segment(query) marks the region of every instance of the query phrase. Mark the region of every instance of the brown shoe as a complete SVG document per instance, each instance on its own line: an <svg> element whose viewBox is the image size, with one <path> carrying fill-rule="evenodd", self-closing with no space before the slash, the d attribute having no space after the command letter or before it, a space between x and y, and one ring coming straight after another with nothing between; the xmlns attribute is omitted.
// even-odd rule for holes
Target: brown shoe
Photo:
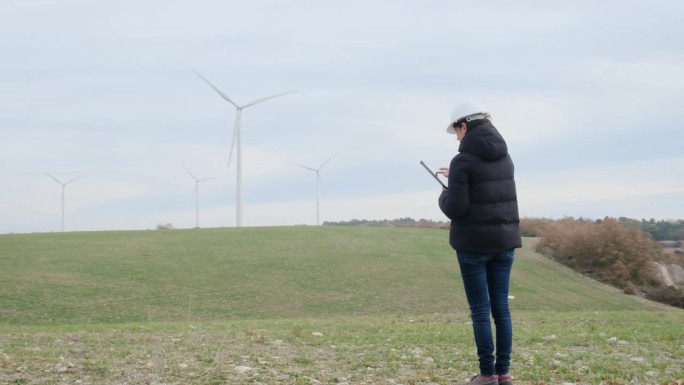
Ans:
<svg viewBox="0 0 684 385"><path fill-rule="evenodd" d="M507 374L506 375L500 376L498 378L498 385L513 385L513 380L511 376Z"/></svg>

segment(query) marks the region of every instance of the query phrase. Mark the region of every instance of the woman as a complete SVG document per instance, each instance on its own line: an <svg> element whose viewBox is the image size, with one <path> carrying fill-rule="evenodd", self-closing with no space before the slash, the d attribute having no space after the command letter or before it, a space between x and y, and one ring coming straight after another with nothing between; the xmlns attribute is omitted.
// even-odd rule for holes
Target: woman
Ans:
<svg viewBox="0 0 684 385"><path fill-rule="evenodd" d="M450 243L456 252L470 309L479 362L480 372L466 385L512 385L509 369L512 346L512 324L508 302L510 273L514 258L514 249L522 246L520 232L516 188L514 178L514 166L503 138L493 125L486 108L476 101L466 100L455 108L447 132L455 135L460 143L458 153L452 160L448 168L441 168L439 172L448 178L448 189L443 189L439 199L440 210L451 220ZM496 331L494 340L490 323L490 313L494 320Z"/></svg>

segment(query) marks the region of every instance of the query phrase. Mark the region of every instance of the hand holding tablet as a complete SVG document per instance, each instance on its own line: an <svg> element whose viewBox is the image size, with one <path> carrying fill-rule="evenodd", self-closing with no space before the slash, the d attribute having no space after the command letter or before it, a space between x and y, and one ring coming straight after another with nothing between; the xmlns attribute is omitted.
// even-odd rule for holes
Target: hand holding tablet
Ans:
<svg viewBox="0 0 684 385"><path fill-rule="evenodd" d="M441 184L444 189L447 189L447 187L438 177L438 173L433 171L421 160L420 163L428 172L431 175ZM446 175L448 175L448 169L441 168L439 172L443 174L445 170L446 171Z"/></svg>

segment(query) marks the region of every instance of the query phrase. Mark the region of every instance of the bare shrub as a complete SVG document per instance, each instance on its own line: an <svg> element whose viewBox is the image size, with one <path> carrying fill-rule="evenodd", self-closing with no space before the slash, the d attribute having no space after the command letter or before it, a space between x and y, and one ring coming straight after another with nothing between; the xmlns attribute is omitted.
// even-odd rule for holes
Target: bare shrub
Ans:
<svg viewBox="0 0 684 385"><path fill-rule="evenodd" d="M675 306L684 307L684 290L673 286L663 288L657 263L677 256L665 257L661 244L653 240L650 235L633 226L628 226L612 218L606 218L595 222L570 218L566 218L546 224L542 227L540 240L537 245L537 251L544 253L579 272L621 289L627 294L638 295L645 294L649 299Z"/></svg>
<svg viewBox="0 0 684 385"><path fill-rule="evenodd" d="M520 219L520 225L521 235L524 237L539 237L542 233L545 227L554 222L550 219L540 218L530 218L526 217Z"/></svg>
<svg viewBox="0 0 684 385"><path fill-rule="evenodd" d="M645 268L647 261L660 261L660 246L647 234L635 228L627 227L613 218L608 218L595 222L566 218L545 226L538 247L543 251L550 252L555 259L578 271L620 288L624 288L629 282L639 285L653 283L653 277L649 274L650 270Z"/></svg>
<svg viewBox="0 0 684 385"><path fill-rule="evenodd" d="M684 290L671 286L662 288L651 288L647 290L648 297L655 301L656 301L680 308L684 308Z"/></svg>
<svg viewBox="0 0 684 385"><path fill-rule="evenodd" d="M630 282L628 282L623 289L623 291L625 294L632 295L636 295L640 292L638 287L632 283Z"/></svg>

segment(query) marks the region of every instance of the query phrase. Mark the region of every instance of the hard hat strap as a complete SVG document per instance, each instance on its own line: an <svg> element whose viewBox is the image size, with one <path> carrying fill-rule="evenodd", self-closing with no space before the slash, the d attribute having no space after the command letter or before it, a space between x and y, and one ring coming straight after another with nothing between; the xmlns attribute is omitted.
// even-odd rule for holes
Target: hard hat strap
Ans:
<svg viewBox="0 0 684 385"><path fill-rule="evenodd" d="M484 119L489 118L489 114L487 113L479 113L477 114L471 115L464 118L464 119L466 122L470 122L474 120Z"/></svg>

